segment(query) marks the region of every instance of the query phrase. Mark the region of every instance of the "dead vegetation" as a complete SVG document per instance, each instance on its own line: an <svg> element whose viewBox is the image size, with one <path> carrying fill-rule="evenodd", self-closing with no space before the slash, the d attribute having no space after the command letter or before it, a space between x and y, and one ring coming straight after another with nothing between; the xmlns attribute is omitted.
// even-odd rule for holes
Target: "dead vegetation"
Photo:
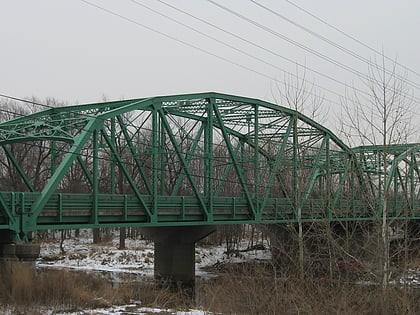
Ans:
<svg viewBox="0 0 420 315"><path fill-rule="evenodd" d="M164 285L157 286L151 281L123 283L116 285L108 280L95 274L62 270L35 270L32 266L16 262L11 266L3 265L0 274L0 305L11 309L14 314L42 314L42 310L46 308L58 311L81 311L88 308L105 307L113 305L122 305L132 303L140 303L145 306L182 308L183 306L191 304L191 299L186 299L182 292L175 292Z"/></svg>
<svg viewBox="0 0 420 315"><path fill-rule="evenodd" d="M245 267L240 271L237 266L229 272L224 273L218 278L202 285L198 296L197 304L203 309L222 314L419 314L420 308L418 301L420 297L420 289L408 288L402 288L398 286L390 286L385 293L382 290L381 285L374 285L367 282L360 283L344 281L337 279L331 282L327 278L316 276L308 269L303 282L297 274L282 273L275 268L270 269L265 266L253 265ZM382 305L381 299L384 293L386 295L386 305Z"/></svg>
<svg viewBox="0 0 420 315"><path fill-rule="evenodd" d="M292 272L292 268L283 271L273 265L253 263L237 265L225 266L217 278L210 280L198 280L195 301L179 290L171 290L165 285L156 286L153 281L127 282L116 285L97 275L60 270L37 271L27 265L15 264L10 272L0 272L0 305L8 305L17 314L37 314L36 309L40 315L45 307L56 310L79 311L89 308L102 307L119 304L137 303L146 306L181 309L192 307L219 314L420 314L419 300L420 296L420 289L397 286L388 286L386 293L380 285L345 280L338 269L332 282L327 278L321 277L308 268L303 282L298 274ZM386 303L381 302L385 293Z"/></svg>

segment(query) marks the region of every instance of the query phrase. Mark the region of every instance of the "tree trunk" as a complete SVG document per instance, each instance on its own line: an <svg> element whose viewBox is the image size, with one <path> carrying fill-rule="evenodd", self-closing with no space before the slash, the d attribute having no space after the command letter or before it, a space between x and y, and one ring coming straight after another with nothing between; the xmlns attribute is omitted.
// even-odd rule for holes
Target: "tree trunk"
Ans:
<svg viewBox="0 0 420 315"><path fill-rule="evenodd" d="M93 243L95 244L99 244L101 241L101 236L100 229L98 228L94 228L92 229L93 237Z"/></svg>
<svg viewBox="0 0 420 315"><path fill-rule="evenodd" d="M121 227L120 229L119 242L119 249L121 250L126 248L125 244L126 236L126 229L125 227Z"/></svg>

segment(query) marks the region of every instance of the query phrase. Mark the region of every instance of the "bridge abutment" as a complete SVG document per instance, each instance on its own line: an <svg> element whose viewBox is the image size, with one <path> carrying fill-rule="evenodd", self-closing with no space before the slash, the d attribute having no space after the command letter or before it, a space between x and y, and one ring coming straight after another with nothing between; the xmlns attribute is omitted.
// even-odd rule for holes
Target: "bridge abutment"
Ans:
<svg viewBox="0 0 420 315"><path fill-rule="evenodd" d="M154 241L155 245L154 264L154 275L156 280L166 282L173 287L181 287L187 290L194 291L195 281L195 243L215 231L215 226L193 226L189 227L184 226L180 227L164 227L142 228L142 234Z"/></svg>

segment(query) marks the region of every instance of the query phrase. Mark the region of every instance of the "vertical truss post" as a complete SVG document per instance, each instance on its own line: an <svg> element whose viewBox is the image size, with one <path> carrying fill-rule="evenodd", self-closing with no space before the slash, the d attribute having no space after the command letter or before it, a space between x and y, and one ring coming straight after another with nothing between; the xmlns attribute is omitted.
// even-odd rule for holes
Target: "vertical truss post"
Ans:
<svg viewBox="0 0 420 315"><path fill-rule="evenodd" d="M397 164L395 169L392 171L394 171L393 175L394 197L393 195L394 199L394 216L396 216L398 211L398 199L399 181L399 173L400 175L398 164Z"/></svg>
<svg viewBox="0 0 420 315"><path fill-rule="evenodd" d="M384 194L385 196L385 183L383 183L382 174L382 167L381 169L382 161L382 155L379 150L376 153L377 157L376 158L378 166L378 198L379 202L378 203L378 207L377 211L378 219L382 217L384 203L385 199ZM386 170L386 162L384 158L383 165L383 171L385 174Z"/></svg>
<svg viewBox="0 0 420 315"><path fill-rule="evenodd" d="M110 152L110 191L113 195L115 193L116 183L116 179L115 181L116 175L116 167L115 154L112 152ZM111 126L110 125L111 130L110 131L111 135L111 139L114 143L115 146L116 142L116 128L115 119L113 116L110 120Z"/></svg>
<svg viewBox="0 0 420 315"><path fill-rule="evenodd" d="M161 122L160 118L159 120L159 125L158 125L160 136L158 141L159 141L158 147L159 147L161 151L159 156L160 158L160 177L159 175L160 183L160 193L161 195L165 195L167 194L166 189L166 182L167 172L166 170L168 163L169 152L166 151L167 146L166 145L166 135L165 131L164 126Z"/></svg>
<svg viewBox="0 0 420 315"><path fill-rule="evenodd" d="M92 138L93 144L93 166L92 164L93 170L92 169L93 175L93 183L92 192L93 196L92 197L93 201L92 210L92 220L95 226L99 224L98 214L99 186L99 161L98 163L99 154L98 131L94 129Z"/></svg>
<svg viewBox="0 0 420 315"><path fill-rule="evenodd" d="M207 106L207 121L205 122L204 141L205 141L204 146L205 177L204 179L205 183L204 187L204 195L206 196L208 201L209 219L211 222L213 219L213 212L214 182L214 164L213 151L214 147L213 142L213 115L213 109L215 105L215 98L209 98Z"/></svg>
<svg viewBox="0 0 420 315"><path fill-rule="evenodd" d="M254 191L255 205L255 209L257 216L256 220L259 221L261 220L261 216L259 200L260 183L259 164L259 106L255 104L254 107L254 166Z"/></svg>
<svg viewBox="0 0 420 315"><path fill-rule="evenodd" d="M410 165L410 207L412 211L413 215L414 214L415 200L415 191L414 170L416 163L416 161L415 156L416 152L412 152L410 155L411 158Z"/></svg>
<svg viewBox="0 0 420 315"><path fill-rule="evenodd" d="M152 212L157 215L158 203L158 181L159 175L158 171L159 147L158 143L159 139L159 128L158 117L157 104L153 104L152 108L152 153L151 151L152 159L152 177L153 193L152 192L153 199Z"/></svg>

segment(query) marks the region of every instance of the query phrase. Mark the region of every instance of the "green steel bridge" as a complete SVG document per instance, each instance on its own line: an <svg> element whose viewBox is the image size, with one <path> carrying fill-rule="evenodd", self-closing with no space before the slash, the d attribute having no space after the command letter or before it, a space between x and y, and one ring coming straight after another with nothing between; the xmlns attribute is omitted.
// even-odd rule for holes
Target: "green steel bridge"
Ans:
<svg viewBox="0 0 420 315"><path fill-rule="evenodd" d="M260 100L209 92L197 94L165 96L53 108L0 123L0 142L3 162L0 171L0 230L11 232L16 240L25 240L29 232L38 230L75 228L205 226L223 224L259 224L305 222L371 221L378 220L385 213L390 220L420 220L420 144L373 146L350 148L328 129L299 112Z"/></svg>

